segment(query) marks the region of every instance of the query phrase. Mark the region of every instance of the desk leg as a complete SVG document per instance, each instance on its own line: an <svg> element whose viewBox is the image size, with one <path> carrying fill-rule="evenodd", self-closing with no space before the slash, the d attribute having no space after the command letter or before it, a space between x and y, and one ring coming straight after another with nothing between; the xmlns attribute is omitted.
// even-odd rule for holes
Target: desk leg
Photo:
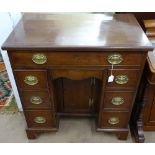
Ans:
<svg viewBox="0 0 155 155"><path fill-rule="evenodd" d="M37 137L37 133L35 131L26 129L27 138L30 139L36 139Z"/></svg>
<svg viewBox="0 0 155 155"><path fill-rule="evenodd" d="M127 140L128 135L129 131L122 131L118 133L117 132L117 136L119 140Z"/></svg>
<svg viewBox="0 0 155 155"><path fill-rule="evenodd" d="M139 111L139 116L137 112L134 117L133 115L130 122L130 128L131 134L135 141L135 142L140 143L144 143L145 141L144 132L143 128L142 113L142 109L140 113Z"/></svg>

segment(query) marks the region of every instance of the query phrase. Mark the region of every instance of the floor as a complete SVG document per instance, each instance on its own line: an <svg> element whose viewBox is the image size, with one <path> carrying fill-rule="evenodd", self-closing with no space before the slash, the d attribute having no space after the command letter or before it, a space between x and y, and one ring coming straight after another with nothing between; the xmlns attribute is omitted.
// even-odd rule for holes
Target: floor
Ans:
<svg viewBox="0 0 155 155"><path fill-rule="evenodd" d="M13 100L14 100L13 94L10 81L9 80L9 79L6 69L5 65L2 58L1 51L0 53L0 111L17 111L17 107L16 102L12 101Z"/></svg>
<svg viewBox="0 0 155 155"><path fill-rule="evenodd" d="M41 134L37 139L33 140L28 140L26 136L25 130L24 130L26 125L25 122L24 118L23 113L0 113L0 143L6 143L10 142L19 143L29 143L27 142L36 143L42 143L46 142L53 143L60 143L60 142L64 143L66 142L73 143L77 142L78 143L113 143L129 143L133 142L131 137L129 133L129 135L127 141L123 141L117 140L116 136L114 134L108 133L99 132L95 132L94 123L94 121L92 120L81 118L70 119L70 118L61 119L60 124L59 132L53 133L52 132L48 133ZM146 140L145 142L155 142L155 132L145 132L145 136Z"/></svg>
<svg viewBox="0 0 155 155"><path fill-rule="evenodd" d="M6 103L2 106L0 106L0 113L3 112L10 112L15 113L13 112L18 112L19 110L17 106L16 101L14 97L14 95L12 95L12 97L11 95L7 101L7 103Z"/></svg>

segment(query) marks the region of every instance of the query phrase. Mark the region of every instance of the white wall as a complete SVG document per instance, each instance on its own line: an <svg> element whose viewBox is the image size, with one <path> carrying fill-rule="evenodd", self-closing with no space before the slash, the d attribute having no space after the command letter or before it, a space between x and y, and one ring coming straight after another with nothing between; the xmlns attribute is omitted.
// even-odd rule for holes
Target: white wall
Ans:
<svg viewBox="0 0 155 155"><path fill-rule="evenodd" d="M19 12L17 13L3 12L5 13L0 12L0 24L1 22L0 27L0 47L1 47L3 43L6 39L10 33L13 29L20 19L22 15ZM11 67L7 52L8 51L1 50L1 48L0 48L3 59L7 70L8 74L12 87L13 91L17 104L18 107L20 111L22 111L22 107L21 103L17 89L16 84L14 80L14 78Z"/></svg>

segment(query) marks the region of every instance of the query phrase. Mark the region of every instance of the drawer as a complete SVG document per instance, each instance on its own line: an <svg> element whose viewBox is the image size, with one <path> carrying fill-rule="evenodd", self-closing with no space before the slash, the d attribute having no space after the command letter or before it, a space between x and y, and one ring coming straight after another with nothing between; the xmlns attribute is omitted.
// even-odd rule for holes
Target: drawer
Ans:
<svg viewBox="0 0 155 155"><path fill-rule="evenodd" d="M49 108L53 109L54 106L50 99L49 94L49 92L47 91L20 91L20 95L22 102L23 107L26 109L49 109Z"/></svg>
<svg viewBox="0 0 155 155"><path fill-rule="evenodd" d="M107 78L106 88L111 89L111 88L116 89L114 88L119 89L121 88L126 89L135 89L137 86L140 74L140 71L142 70L134 69L136 70L126 69L114 69L112 72L114 76L114 78L113 82L108 82L108 78ZM108 77L111 75L111 71L109 69L108 73Z"/></svg>
<svg viewBox="0 0 155 155"><path fill-rule="evenodd" d="M47 81L47 72L43 70L17 70L15 71L14 72L14 73L17 85L19 89L33 89L37 90L42 89L47 89L48 86Z"/></svg>
<svg viewBox="0 0 155 155"><path fill-rule="evenodd" d="M129 110L129 109L133 103L133 99L135 92L127 91L107 91L109 92L105 92L104 96L104 100L103 107L104 109L108 109L123 110Z"/></svg>
<svg viewBox="0 0 155 155"><path fill-rule="evenodd" d="M54 114L50 111L25 111L24 114L25 112L25 116L27 123L28 128L50 128L55 126L55 118Z"/></svg>
<svg viewBox="0 0 155 155"><path fill-rule="evenodd" d="M110 111L106 112L105 111L102 113L101 120L101 127L104 128L127 128L128 123L129 113L127 112L114 112L112 111L108 112Z"/></svg>
<svg viewBox="0 0 155 155"><path fill-rule="evenodd" d="M12 64L17 67L21 66L26 67L24 66L43 67L51 66L64 65L71 65L76 66L74 65L85 66L85 65L92 66L98 66L111 65L111 63L117 64L120 65L125 65L125 66L129 65L140 66L142 62L143 58L143 53L137 52L111 52L99 52L95 51L89 52L91 51L85 52L81 52L83 51L77 52L71 52L73 51L67 52L59 52L61 51L53 52L45 52L21 51L17 51L15 52L10 52L9 54L10 58L11 56ZM137 58L138 56L138 60Z"/></svg>

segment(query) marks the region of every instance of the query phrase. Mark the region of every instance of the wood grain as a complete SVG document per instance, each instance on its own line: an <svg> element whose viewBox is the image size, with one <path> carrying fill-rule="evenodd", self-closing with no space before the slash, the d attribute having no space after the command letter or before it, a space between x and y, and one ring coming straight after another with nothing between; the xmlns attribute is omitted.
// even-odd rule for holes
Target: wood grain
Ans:
<svg viewBox="0 0 155 155"><path fill-rule="evenodd" d="M128 51L133 50L150 50L152 49L151 45L149 41L140 27L138 23L132 14L126 14L124 19L124 14L114 14L113 19L108 21L104 19L102 14L98 14L82 13L78 14L74 13L75 14L25 14L18 24L12 32L5 43L3 44L2 49L8 50L11 49L30 49L34 48L35 50L40 49L38 50L45 49L56 49L54 48L62 49L77 48L75 49L82 48L88 48L106 50L115 50L113 49L125 50L127 49Z"/></svg>

